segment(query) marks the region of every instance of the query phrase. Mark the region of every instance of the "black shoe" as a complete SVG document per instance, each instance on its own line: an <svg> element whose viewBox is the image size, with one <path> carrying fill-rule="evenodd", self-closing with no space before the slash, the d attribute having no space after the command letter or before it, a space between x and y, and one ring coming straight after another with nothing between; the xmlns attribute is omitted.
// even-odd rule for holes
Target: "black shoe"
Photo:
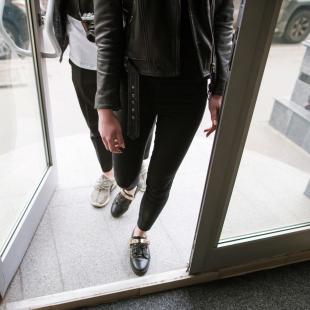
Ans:
<svg viewBox="0 0 310 310"><path fill-rule="evenodd" d="M133 271L136 275L141 276L145 274L148 270L150 263L151 256L150 255L149 246L149 242L146 237L132 236L130 240L130 264Z"/></svg>
<svg viewBox="0 0 310 310"><path fill-rule="evenodd" d="M124 214L128 209L131 203L134 198L134 196L132 196L126 193L122 190L122 191L118 193L113 202L111 208L111 213L113 217L117 218Z"/></svg>

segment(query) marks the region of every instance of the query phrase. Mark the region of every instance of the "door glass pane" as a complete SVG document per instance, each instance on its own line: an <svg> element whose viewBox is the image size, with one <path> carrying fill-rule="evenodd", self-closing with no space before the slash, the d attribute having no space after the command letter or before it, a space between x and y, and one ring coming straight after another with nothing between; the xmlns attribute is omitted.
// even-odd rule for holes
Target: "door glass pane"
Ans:
<svg viewBox="0 0 310 310"><path fill-rule="evenodd" d="M9 48L4 39L0 35L0 152L0 250L3 250L12 233L28 204L47 168L47 163L42 128L33 57L21 57ZM30 34L28 27L26 1L14 1L8 0L5 5L3 19L6 30L18 46L24 49L32 49Z"/></svg>
<svg viewBox="0 0 310 310"><path fill-rule="evenodd" d="M307 39L310 28L310 14L308 10L302 9L295 11L296 7L295 1L284 1L278 20L273 41L264 74L238 174L221 236L221 241L230 238L285 228L299 224L305 224L310 222L310 79L310 43Z"/></svg>

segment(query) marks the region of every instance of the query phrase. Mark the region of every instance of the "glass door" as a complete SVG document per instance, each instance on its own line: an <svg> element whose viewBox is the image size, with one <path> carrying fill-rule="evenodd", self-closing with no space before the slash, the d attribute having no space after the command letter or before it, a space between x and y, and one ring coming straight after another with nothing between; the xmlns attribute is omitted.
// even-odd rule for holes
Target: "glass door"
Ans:
<svg viewBox="0 0 310 310"><path fill-rule="evenodd" d="M236 32L235 52L232 58L229 84L226 89L225 100L221 116L220 126L215 139L197 231L191 260L190 273L210 271L268 260L275 257L282 257L284 261L294 254L310 250L310 82L310 41L306 41L310 30L309 2L306 8L297 1L242 0Z"/></svg>
<svg viewBox="0 0 310 310"><path fill-rule="evenodd" d="M0 292L2 296L18 267L55 188L56 182L56 176L48 100L47 85L45 85L45 65L40 52L40 48L43 37L41 33L43 19L38 19L41 9L38 1L14 0L0 0L0 7L0 146ZM50 25L52 14L52 5L48 16L45 24ZM45 56L55 57L59 49L54 54Z"/></svg>

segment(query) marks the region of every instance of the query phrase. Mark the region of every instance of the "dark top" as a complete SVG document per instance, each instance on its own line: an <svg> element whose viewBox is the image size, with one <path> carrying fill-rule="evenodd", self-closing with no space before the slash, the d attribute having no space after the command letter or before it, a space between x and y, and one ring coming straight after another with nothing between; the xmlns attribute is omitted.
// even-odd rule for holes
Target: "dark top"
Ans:
<svg viewBox="0 0 310 310"><path fill-rule="evenodd" d="M191 80L196 81L202 81L206 80L202 75L199 65L198 54L195 46L191 23L189 16L189 11L188 0L181 0L181 15L180 38L180 69L181 71L179 76L170 78L164 77L158 77L142 76L143 83L148 85L148 82L155 82L161 79L161 82L168 81Z"/></svg>
<svg viewBox="0 0 310 310"><path fill-rule="evenodd" d="M199 64L198 56L195 45L194 40L193 34L190 22L189 13L188 0L181 0L181 19L180 40L180 50L181 72L181 77L192 78L202 78L202 75L200 71Z"/></svg>
<svg viewBox="0 0 310 310"><path fill-rule="evenodd" d="M93 13L94 11L93 1L85 0L66 0L65 3L66 13L72 17L78 20L81 20L80 14L87 13Z"/></svg>
<svg viewBox="0 0 310 310"><path fill-rule="evenodd" d="M188 0L181 0L181 16L180 39L180 65L181 73L176 79L202 79L202 77L199 66L199 62L197 53L193 38L193 35L190 22L189 13ZM66 12L71 16L79 20L80 20L80 13L89 12L93 12L93 1L70 0L66 0Z"/></svg>
<svg viewBox="0 0 310 310"><path fill-rule="evenodd" d="M175 77L156 77L141 75L140 77L141 85L140 89L141 97L141 103L145 102L149 105L159 103L163 105L168 102L177 102L178 106L190 104L194 108L200 106L193 103L200 102L202 97L206 99L208 79L203 77L200 70L198 56L193 38L192 29L190 23L188 3L188 0L181 0L181 16L180 39L180 66L181 72L179 76Z"/></svg>
<svg viewBox="0 0 310 310"><path fill-rule="evenodd" d="M65 3L66 9L66 13L72 17L78 20L80 20L79 7L79 1L77 0L67 0Z"/></svg>

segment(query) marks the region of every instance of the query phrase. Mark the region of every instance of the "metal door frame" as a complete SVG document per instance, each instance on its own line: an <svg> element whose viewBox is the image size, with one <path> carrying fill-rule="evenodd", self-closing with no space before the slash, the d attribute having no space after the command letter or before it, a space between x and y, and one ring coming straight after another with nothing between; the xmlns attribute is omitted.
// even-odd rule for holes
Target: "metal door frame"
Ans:
<svg viewBox="0 0 310 310"><path fill-rule="evenodd" d="M45 61L42 56L48 57L46 53L41 54L41 48L43 45L43 37L39 30L39 4L39 0L33 1L25 1L27 8L27 15L29 26L29 34L30 34L34 65L34 69L36 81L40 111L47 163L47 169L43 176L41 181L32 197L30 202L20 218L19 222L16 224L14 232L6 244L5 249L1 256L0 263L0 295L4 296L10 282L19 266L26 251L33 237L57 184L57 174L55 158L54 137L53 139L51 112L49 98L49 92L47 82L47 73ZM57 51L51 55L56 56Z"/></svg>
<svg viewBox="0 0 310 310"><path fill-rule="evenodd" d="M267 233L254 234L242 237L237 240L232 239L219 243L220 237L240 163L258 94L280 9L282 4L282 0L243 0L244 10L237 29L237 35L235 51L232 61L230 73L230 79L226 89L223 109L219 126L214 143L198 222L191 257L191 261L189 269L190 274L214 271L223 268L241 265L289 253L299 252L310 249L310 223L293 226L288 228L276 229Z"/></svg>

